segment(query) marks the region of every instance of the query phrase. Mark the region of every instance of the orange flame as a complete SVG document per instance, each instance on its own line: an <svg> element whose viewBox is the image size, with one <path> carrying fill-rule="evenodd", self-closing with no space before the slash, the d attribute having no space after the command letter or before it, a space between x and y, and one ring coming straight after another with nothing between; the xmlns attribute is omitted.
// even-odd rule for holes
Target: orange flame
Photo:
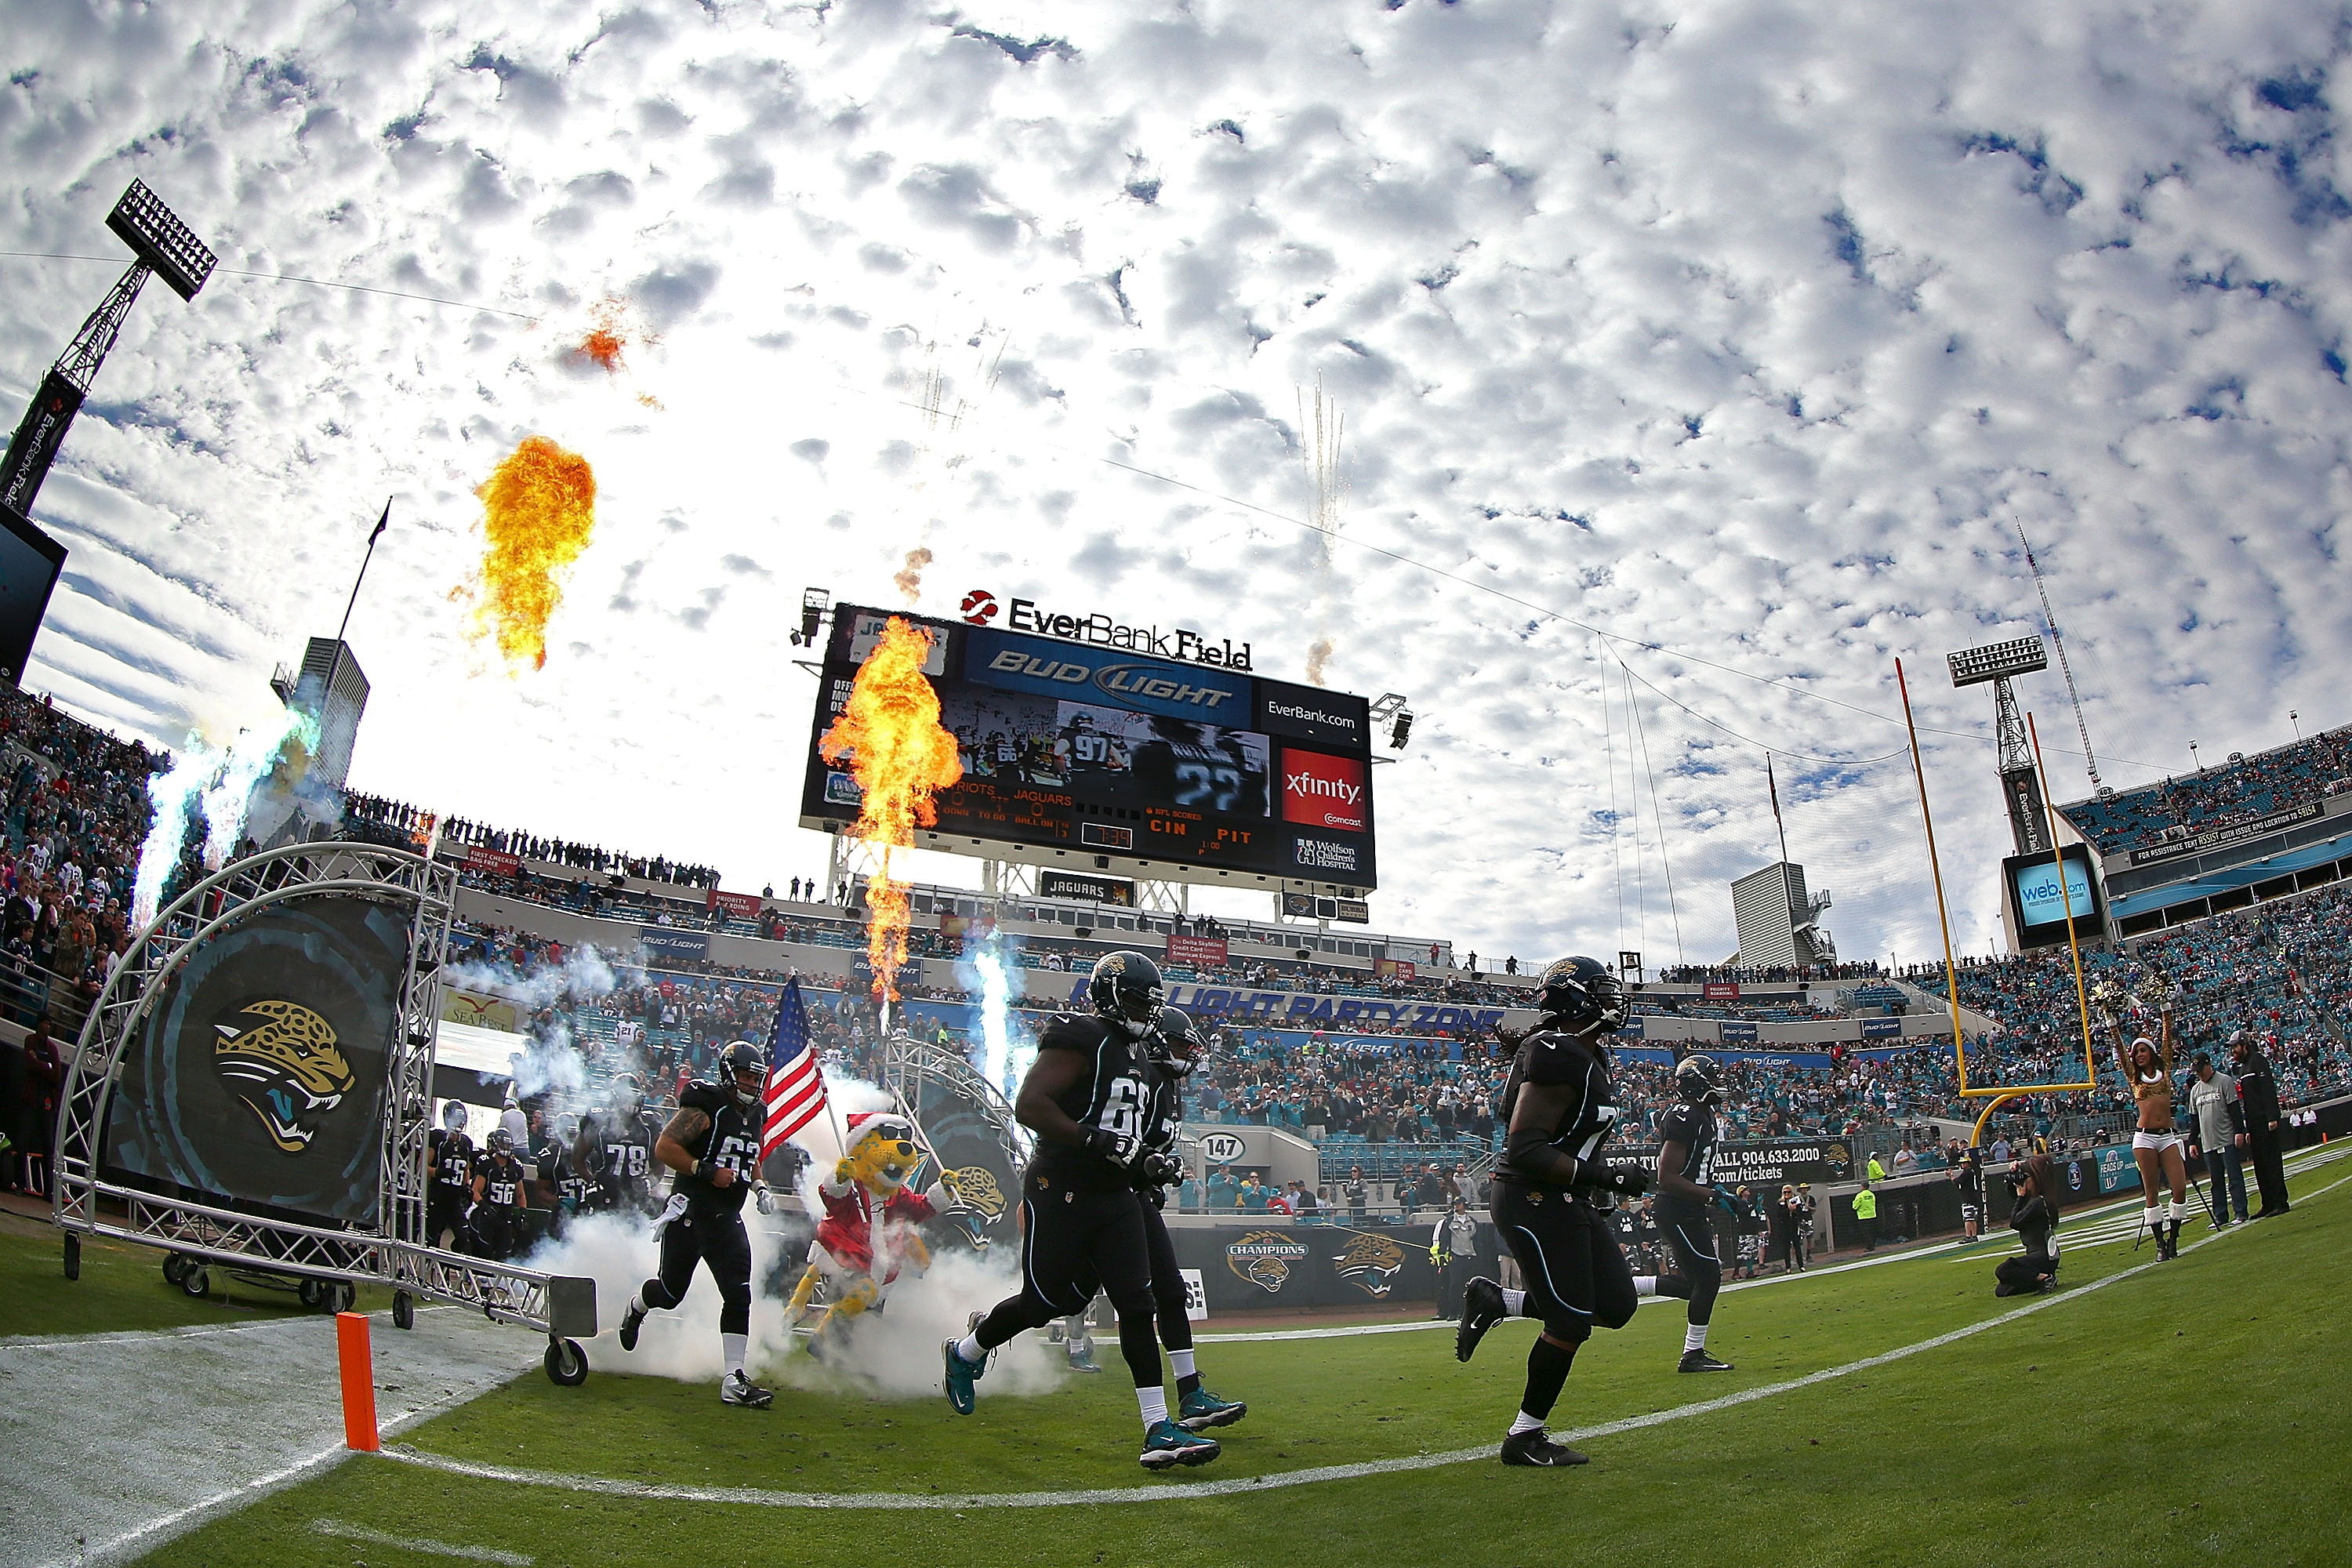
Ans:
<svg viewBox="0 0 2352 1568"><path fill-rule="evenodd" d="M874 998L884 1005L898 1001L897 977L908 946L908 902L905 883L890 876L891 850L912 847L914 827L935 825L934 795L957 784L963 775L955 738L940 725L940 701L922 668L933 642L931 632L894 616L856 675L849 703L818 742L821 753L829 763L850 757L852 773L862 792L861 810L852 836L881 847L881 867L867 887L867 947Z"/></svg>
<svg viewBox="0 0 2352 1568"><path fill-rule="evenodd" d="M625 307L619 300L608 299L600 303L592 313L593 327L575 347L575 352L612 374L620 369L627 339L623 323Z"/></svg>
<svg viewBox="0 0 2352 1568"><path fill-rule="evenodd" d="M586 548L594 526L595 480L588 461L545 438L530 436L502 461L476 493L483 500L488 544L480 570L482 594L477 611L477 633L493 633L500 652L511 666L528 658L537 669L546 663L546 627L563 594L561 578Z"/></svg>

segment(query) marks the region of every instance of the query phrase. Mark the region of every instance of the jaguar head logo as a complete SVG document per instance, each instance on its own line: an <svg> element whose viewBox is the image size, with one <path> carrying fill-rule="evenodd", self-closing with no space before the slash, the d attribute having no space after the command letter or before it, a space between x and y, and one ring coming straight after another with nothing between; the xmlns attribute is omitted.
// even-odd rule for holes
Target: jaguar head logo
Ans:
<svg viewBox="0 0 2352 1568"><path fill-rule="evenodd" d="M259 1121L279 1152L302 1154L317 1131L320 1119L335 1109L355 1086L355 1076L327 1018L298 1003L266 998L246 1005L213 1024L216 1036L215 1070Z"/></svg>
<svg viewBox="0 0 2352 1568"><path fill-rule="evenodd" d="M1308 1254L1308 1247L1280 1231L1252 1231L1224 1248L1229 1269L1236 1276L1271 1294L1280 1293L1291 1277L1295 1266L1304 1263Z"/></svg>
<svg viewBox="0 0 2352 1568"><path fill-rule="evenodd" d="M1336 1272L1375 1298L1384 1298L1391 1289L1395 1278L1403 1266L1404 1253L1393 1240L1375 1235L1359 1232L1336 1260Z"/></svg>
<svg viewBox="0 0 2352 1568"><path fill-rule="evenodd" d="M941 1180L960 1205L992 1221L1003 1215L1006 1205L1005 1196L993 1173L984 1166L974 1165L943 1172Z"/></svg>

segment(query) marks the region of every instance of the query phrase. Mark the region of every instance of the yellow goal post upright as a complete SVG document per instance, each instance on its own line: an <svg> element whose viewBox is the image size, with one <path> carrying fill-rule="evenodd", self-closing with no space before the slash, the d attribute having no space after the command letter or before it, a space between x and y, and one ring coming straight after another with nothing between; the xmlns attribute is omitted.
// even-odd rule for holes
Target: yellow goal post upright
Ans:
<svg viewBox="0 0 2352 1568"><path fill-rule="evenodd" d="M2008 1102L2032 1093L2085 1090L2096 1088L2095 1056L2070 887L2064 876L2063 854L2056 860L2074 978L2084 1052L2084 1079L2074 1082L1975 1088L1969 1087L1968 1056L1957 994L1957 969L1952 949L1948 914L1924 773L1924 765L1902 662L1896 658L1895 668L1911 751L1945 954L1946 985L1959 1097L1988 1101L1972 1128L1971 1146L1981 1145L1983 1131L1991 1116ZM2057 846L2056 819L2038 740L2028 717L2053 845Z"/></svg>

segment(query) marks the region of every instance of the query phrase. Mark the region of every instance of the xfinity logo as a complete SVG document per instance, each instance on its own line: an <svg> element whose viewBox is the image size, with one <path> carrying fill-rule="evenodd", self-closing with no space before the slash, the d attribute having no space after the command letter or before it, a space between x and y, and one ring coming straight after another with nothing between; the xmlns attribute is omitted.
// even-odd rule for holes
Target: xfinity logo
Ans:
<svg viewBox="0 0 2352 1568"><path fill-rule="evenodd" d="M992 671L1071 685L1091 685L1112 696L1129 699L1144 698L1213 711L1220 703L1235 694L1229 689L1195 685L1162 677L1145 665L1118 664L1095 668L1077 662L1035 658L1017 649L1009 648L998 653L987 667Z"/></svg>
<svg viewBox="0 0 2352 1568"><path fill-rule="evenodd" d="M1244 672L1252 669L1252 647L1247 641L1237 647L1225 638L1213 644L1202 633L1181 627L1169 631L1125 625L1100 612L1083 616L1043 612L1033 600L1013 597L1005 624L1008 630L1083 643L1094 647L1117 648ZM974 624L988 624L997 612L994 597L984 590L973 590L964 597L964 619Z"/></svg>
<svg viewBox="0 0 2352 1568"><path fill-rule="evenodd" d="M1360 802L1365 793L1360 785L1339 780L1320 777L1310 772L1286 773L1286 787L1288 792L1305 797L1330 798L1351 805Z"/></svg>

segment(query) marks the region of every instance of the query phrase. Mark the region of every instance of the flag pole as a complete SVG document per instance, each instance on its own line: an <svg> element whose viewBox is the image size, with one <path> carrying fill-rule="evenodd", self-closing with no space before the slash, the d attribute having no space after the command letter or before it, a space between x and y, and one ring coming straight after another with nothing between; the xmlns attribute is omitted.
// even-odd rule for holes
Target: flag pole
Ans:
<svg viewBox="0 0 2352 1568"><path fill-rule="evenodd" d="M1785 826L1777 793L1777 782L1772 769L1771 754L1768 749L1767 756L1768 771L1768 784L1779 835L1779 839L1783 864L1788 863L1790 858L1785 832Z"/></svg>
<svg viewBox="0 0 2352 1568"><path fill-rule="evenodd" d="M371 533L362 566L356 577L342 621L338 629L337 643L341 643L356 602L356 598L372 558L373 549L387 527L391 498L388 497L378 522Z"/></svg>

